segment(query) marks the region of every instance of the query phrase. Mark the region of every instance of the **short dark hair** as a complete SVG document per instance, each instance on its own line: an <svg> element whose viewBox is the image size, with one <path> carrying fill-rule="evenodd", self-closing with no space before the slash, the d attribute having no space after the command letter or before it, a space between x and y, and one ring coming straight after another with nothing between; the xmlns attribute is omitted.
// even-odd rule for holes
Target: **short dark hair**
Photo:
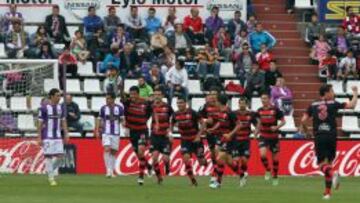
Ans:
<svg viewBox="0 0 360 203"><path fill-rule="evenodd" d="M48 95L49 97L49 98L56 95L56 94L60 92L60 90L56 88L54 88L50 90Z"/></svg>
<svg viewBox="0 0 360 203"><path fill-rule="evenodd" d="M114 6L110 6L108 9L108 11L115 10L115 7Z"/></svg>
<svg viewBox="0 0 360 203"><path fill-rule="evenodd" d="M227 95L223 94L222 94L218 96L218 101L221 103L219 104L226 105L228 101L228 99Z"/></svg>
<svg viewBox="0 0 360 203"><path fill-rule="evenodd" d="M89 12L93 9L95 9L95 7L93 6L89 6L88 8L88 12Z"/></svg>
<svg viewBox="0 0 360 203"><path fill-rule="evenodd" d="M129 92L135 92L139 93L140 92L139 87L135 86L131 86L133 87L130 87Z"/></svg>
<svg viewBox="0 0 360 203"><path fill-rule="evenodd" d="M156 12L156 9L153 7L151 7L147 10Z"/></svg>
<svg viewBox="0 0 360 203"><path fill-rule="evenodd" d="M269 92L263 92L262 94L261 92L261 97L264 96L266 96L270 98L271 96Z"/></svg>
<svg viewBox="0 0 360 203"><path fill-rule="evenodd" d="M242 15L241 14L241 11L237 10L233 13L238 14Z"/></svg>
<svg viewBox="0 0 360 203"><path fill-rule="evenodd" d="M178 98L177 96L177 101L183 100L181 101L187 102L187 99L183 96L179 96Z"/></svg>
<svg viewBox="0 0 360 203"><path fill-rule="evenodd" d="M332 88L332 85L330 84L325 84L321 86L319 90L319 93L321 97L325 96L325 94L329 92Z"/></svg>
<svg viewBox="0 0 360 203"><path fill-rule="evenodd" d="M60 9L58 5L53 5L52 8L54 9L58 9L59 10Z"/></svg>
<svg viewBox="0 0 360 203"><path fill-rule="evenodd" d="M244 101L247 103L248 103L248 99L245 97L243 96L239 98L239 102Z"/></svg>
<svg viewBox="0 0 360 203"><path fill-rule="evenodd" d="M116 99L116 96L114 92L110 92L106 93L106 98L108 96L113 99Z"/></svg>
<svg viewBox="0 0 360 203"><path fill-rule="evenodd" d="M131 7L130 5L130 10L138 9L138 7L133 5Z"/></svg>
<svg viewBox="0 0 360 203"><path fill-rule="evenodd" d="M215 10L219 10L219 7L217 6L213 6L211 10L211 11Z"/></svg>

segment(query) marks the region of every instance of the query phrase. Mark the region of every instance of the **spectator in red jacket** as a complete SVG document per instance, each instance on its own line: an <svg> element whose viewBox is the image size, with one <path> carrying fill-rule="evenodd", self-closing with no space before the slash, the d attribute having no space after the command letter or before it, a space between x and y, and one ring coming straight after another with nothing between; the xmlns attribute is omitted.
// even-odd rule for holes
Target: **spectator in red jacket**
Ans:
<svg viewBox="0 0 360 203"><path fill-rule="evenodd" d="M185 31L190 38L192 42L192 44L199 45L197 44L202 44L206 43L204 41L203 25L203 21L201 17L199 15L199 10L196 8L192 8L190 12L191 12L191 14L185 17L183 23L183 27Z"/></svg>
<svg viewBox="0 0 360 203"><path fill-rule="evenodd" d="M269 71L270 69L270 63L273 59L273 55L270 53L268 51L266 44L262 44L261 46L261 50L260 52L256 54L256 59L258 63L261 70L265 71Z"/></svg>
<svg viewBox="0 0 360 203"><path fill-rule="evenodd" d="M221 27L217 33L215 35L212 40L212 46L216 52L218 52L220 56L224 58L225 61L230 61L231 51L232 53L231 44L232 46L230 35L227 33L226 32L225 27Z"/></svg>
<svg viewBox="0 0 360 203"><path fill-rule="evenodd" d="M360 17L354 13L354 9L353 7L349 7L346 9L347 13L347 17L344 19L342 24L345 29L354 36L356 37L360 37Z"/></svg>
<svg viewBox="0 0 360 203"><path fill-rule="evenodd" d="M327 74L327 78L330 80L331 79L338 79L338 68L337 63L338 65L338 60L334 51L328 51L326 56L321 62L319 65L320 69L322 69L326 70Z"/></svg>

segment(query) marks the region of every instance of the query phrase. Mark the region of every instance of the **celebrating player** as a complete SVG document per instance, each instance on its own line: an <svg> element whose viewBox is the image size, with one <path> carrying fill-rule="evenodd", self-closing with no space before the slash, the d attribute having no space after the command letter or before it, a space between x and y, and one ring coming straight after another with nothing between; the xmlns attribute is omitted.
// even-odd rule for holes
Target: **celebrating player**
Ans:
<svg viewBox="0 0 360 203"><path fill-rule="evenodd" d="M248 110L247 105L247 99L243 97L240 98L238 103L240 108L234 112L237 119L237 123L238 127L233 141L231 145L231 151L233 159L234 164L232 165L238 164L240 169L240 185L241 187L245 186L247 179L248 174L247 171L248 165L247 167L248 160L250 156L250 144L251 124L256 125L256 118L255 113Z"/></svg>
<svg viewBox="0 0 360 203"><path fill-rule="evenodd" d="M115 177L114 173L116 156L115 156L119 148L120 132L120 125L123 120L124 112L124 108L122 104L115 104L116 95L112 93L108 93L106 96L106 105L101 107L100 112L99 118L96 124L96 137L100 137L99 136L100 129L102 129L102 142L104 149L104 160L106 168L106 177L110 178Z"/></svg>
<svg viewBox="0 0 360 203"><path fill-rule="evenodd" d="M163 96L162 90L156 89L153 94L154 98L154 101L152 105L152 115L151 138L151 143L150 150L152 154L153 167L156 174L158 180L158 184L161 184L163 180L159 164L159 158L160 152L163 156L163 160L165 167L166 174L169 174L170 170L170 162L169 158L171 151L171 132L170 128L171 124L171 117L173 113L172 107L163 101L162 102Z"/></svg>
<svg viewBox="0 0 360 203"><path fill-rule="evenodd" d="M270 96L265 93L261 95L261 99L263 106L256 112L258 121L257 128L255 135L260 134L259 139L259 147L261 160L266 170L265 176L265 180L270 180L271 176L271 168L270 168L267 156L267 149L269 149L272 155L272 178L273 176L272 184L276 187L279 183L278 177L279 161L278 157L279 149L279 129L285 125L284 115L279 109L272 105L270 101Z"/></svg>
<svg viewBox="0 0 360 203"><path fill-rule="evenodd" d="M183 155L183 159L185 163L186 172L194 186L197 186L197 182L193 174L193 171L191 159L192 154L196 155L201 165L207 165L207 162L204 156L204 148L203 144L201 140L201 132L199 129L199 118L196 112L190 108L187 107L186 100L183 98L178 98L177 101L178 111L174 113L172 125L177 125L181 136L181 151Z"/></svg>
<svg viewBox="0 0 360 203"><path fill-rule="evenodd" d="M144 99L139 96L140 89L136 86L132 86L129 91L130 91L130 98L124 101L125 109L125 114L126 126L129 131L130 140L135 153L136 153L139 160L139 173L138 184L143 186L144 180L144 173L146 166L148 169L148 173L151 174L151 167L148 163L145 157L145 153L146 147L148 140L148 131L147 122L151 114L151 108L149 103Z"/></svg>
<svg viewBox="0 0 360 203"><path fill-rule="evenodd" d="M57 89L51 89L49 93L49 103L42 105L39 109L38 125L37 127L38 135L38 139L39 143L43 148L45 159L45 164L48 175L49 182L51 186L56 186L57 182L55 181L55 177L57 173L59 167L62 162L64 151L64 143L68 143L68 130L67 126L65 113L63 107L59 103L61 95L60 91ZM64 133L64 137L61 136L61 129Z"/></svg>
<svg viewBox="0 0 360 203"><path fill-rule="evenodd" d="M302 128L303 128L306 134L308 134L307 122L310 117L314 118L313 119L313 128L315 140L315 150L317 158L317 162L321 170L325 176L325 190L323 198L326 199L330 199L331 195L331 190L332 184L336 190L339 186L339 174L333 171L332 163L336 155L336 150L337 142L336 144L337 135L336 116L339 109L354 109L357 103L358 91L357 87L352 87L353 95L352 100L348 103L340 103L334 100L334 92L331 85L323 85L319 91L321 99L312 103L308 108L301 121Z"/></svg>

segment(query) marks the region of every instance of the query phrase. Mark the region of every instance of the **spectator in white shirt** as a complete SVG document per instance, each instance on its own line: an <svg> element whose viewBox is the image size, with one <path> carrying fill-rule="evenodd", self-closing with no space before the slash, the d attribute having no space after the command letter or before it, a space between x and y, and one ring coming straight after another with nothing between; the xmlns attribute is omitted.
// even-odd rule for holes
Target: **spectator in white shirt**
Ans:
<svg viewBox="0 0 360 203"><path fill-rule="evenodd" d="M342 74L343 78L347 78L349 76L353 76L354 78L358 78L357 68L356 63L356 59L352 51L348 51L345 57L340 61L340 66L339 64L340 70L341 71L342 71L343 75ZM341 73L339 74L341 77Z"/></svg>
<svg viewBox="0 0 360 203"><path fill-rule="evenodd" d="M169 88L169 96L168 100L169 104L171 104L172 98L177 95L177 96L181 96L187 98L188 94L188 75L186 70L184 67L184 61L178 59L173 67L167 72L166 77L166 82Z"/></svg>
<svg viewBox="0 0 360 203"><path fill-rule="evenodd" d="M144 32L145 23L144 21L138 13L138 9L136 6L132 6L130 10L130 15L125 19L125 23L128 30L128 31L134 39L143 40L144 40L145 37Z"/></svg>

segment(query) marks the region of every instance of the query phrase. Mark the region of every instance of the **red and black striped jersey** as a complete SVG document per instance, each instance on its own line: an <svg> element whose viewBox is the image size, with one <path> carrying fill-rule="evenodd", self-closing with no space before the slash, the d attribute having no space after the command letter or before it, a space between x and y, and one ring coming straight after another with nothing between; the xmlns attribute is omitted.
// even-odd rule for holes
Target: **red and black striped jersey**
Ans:
<svg viewBox="0 0 360 203"><path fill-rule="evenodd" d="M284 120L284 116L282 111L281 111L277 108L273 106L266 108L262 107L258 109L256 116L260 121L260 136L266 138L274 139L276 138L277 139L279 135L279 133L278 131L274 132L271 130L271 127L276 126L278 125L278 121L281 120L283 121Z"/></svg>
<svg viewBox="0 0 360 203"><path fill-rule="evenodd" d="M251 124L256 125L256 116L254 112L246 110L244 111L236 110L238 111L234 111L234 113L236 116L237 120L237 124L240 125L240 129L235 133L235 137L233 137L237 140L247 140L250 138L251 130Z"/></svg>
<svg viewBox="0 0 360 203"><path fill-rule="evenodd" d="M183 140L194 140L199 132L199 118L197 114L194 110L190 109L185 110L187 111L182 112L178 111L174 113L173 118L173 125L177 124L180 135Z"/></svg>
<svg viewBox="0 0 360 203"><path fill-rule="evenodd" d="M211 119L215 120L217 118L217 114L221 111L220 110L219 106L212 105L206 104L204 106L200 108L199 112L199 116L202 118ZM208 125L209 128L213 126L214 126L215 122L211 125Z"/></svg>
<svg viewBox="0 0 360 203"><path fill-rule="evenodd" d="M151 105L152 109L152 127L151 129L152 135L165 136L166 136L170 127L170 120L173 113L173 110L171 106L166 103L161 101L162 102L156 103L154 103ZM158 129L155 129L155 125L157 124L158 125ZM159 122L157 123L156 124L156 119Z"/></svg>
<svg viewBox="0 0 360 203"><path fill-rule="evenodd" d="M130 99L124 102L125 109L125 113L126 127L134 131L148 131L147 122L151 114L151 110L150 103L144 99L140 98L141 99L135 99L137 100Z"/></svg>
<svg viewBox="0 0 360 203"><path fill-rule="evenodd" d="M215 130L214 134L217 135L221 136L224 134L229 133L233 130L236 125L236 115L228 109L223 111L218 112L218 113L214 123L219 124L219 127Z"/></svg>

